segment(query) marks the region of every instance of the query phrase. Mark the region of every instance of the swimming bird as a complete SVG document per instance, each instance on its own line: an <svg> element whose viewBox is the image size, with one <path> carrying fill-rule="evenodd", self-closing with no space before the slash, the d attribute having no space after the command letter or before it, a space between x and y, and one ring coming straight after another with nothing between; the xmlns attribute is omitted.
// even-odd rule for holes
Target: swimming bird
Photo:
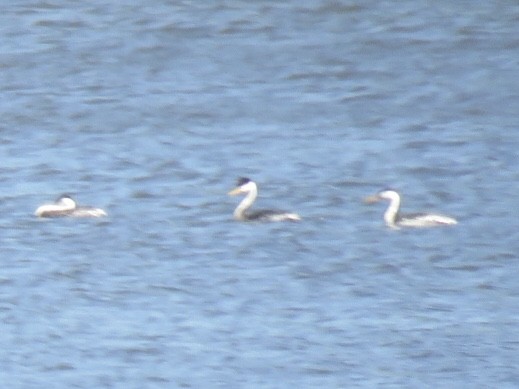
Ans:
<svg viewBox="0 0 519 389"><path fill-rule="evenodd" d="M302 218L297 214L283 211L273 210L261 210L253 212L245 212L249 209L256 199L258 194L258 188L255 182L246 177L242 177L237 180L237 187L228 193L230 195L246 194L245 198L241 201L234 211L233 215L235 220L244 221L298 221Z"/></svg>
<svg viewBox="0 0 519 389"><path fill-rule="evenodd" d="M386 189L374 195L365 198L364 202L369 204L384 200L389 200L389 205L384 214L384 220L387 226L391 228L398 229L402 227L413 227L417 228L424 227L431 227L457 224L457 220L451 217L439 214L427 213L400 214L401 197L397 191L390 189Z"/></svg>
<svg viewBox="0 0 519 389"><path fill-rule="evenodd" d="M72 199L70 195L64 194L57 199L54 203L41 205L35 210L35 216L40 217L45 217L49 218L56 217L102 217L107 215L103 209L86 206L78 206L76 202Z"/></svg>

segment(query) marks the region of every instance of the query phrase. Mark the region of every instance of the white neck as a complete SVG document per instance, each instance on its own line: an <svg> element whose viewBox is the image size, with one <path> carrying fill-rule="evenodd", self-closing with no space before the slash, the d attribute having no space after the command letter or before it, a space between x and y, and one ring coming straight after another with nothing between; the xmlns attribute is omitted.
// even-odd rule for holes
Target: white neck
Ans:
<svg viewBox="0 0 519 389"><path fill-rule="evenodd" d="M64 198L62 198L56 203L62 207L62 209L67 211L70 210L74 210L76 207L76 202L70 198L66 197Z"/></svg>
<svg viewBox="0 0 519 389"><path fill-rule="evenodd" d="M233 214L234 218L238 220L242 220L245 219L245 211L253 204L257 197L258 193L257 186L255 185L251 185L249 190L246 196L239 204L236 208Z"/></svg>
<svg viewBox="0 0 519 389"><path fill-rule="evenodd" d="M400 197L397 192L389 191L384 194L383 198L388 199L390 203L387 209L384 214L384 218L386 225L392 228L399 228L396 224L400 207L400 201L401 203Z"/></svg>

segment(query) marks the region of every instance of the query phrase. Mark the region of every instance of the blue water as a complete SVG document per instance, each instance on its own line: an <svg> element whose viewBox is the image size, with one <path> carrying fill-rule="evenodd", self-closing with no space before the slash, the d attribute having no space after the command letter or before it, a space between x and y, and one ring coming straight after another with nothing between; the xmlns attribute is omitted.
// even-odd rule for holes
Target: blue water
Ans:
<svg viewBox="0 0 519 389"><path fill-rule="evenodd" d="M274 1L184 2L26 0L0 6L0 185L0 248L0 386L7 388L374 388L516 388L519 384L519 234L518 207L519 5L513 1L485 2ZM360 199L390 185L401 190L406 210L434 210L458 217L460 224L452 228L412 231L386 229L382 219L384 205L365 206ZM238 176L249 176L260 184L258 207L283 208L303 215L302 223L249 224L232 221L232 212L239 199L226 196ZM105 208L110 217L100 220L39 220L32 215L37 206L65 192L73 194L79 203Z"/></svg>

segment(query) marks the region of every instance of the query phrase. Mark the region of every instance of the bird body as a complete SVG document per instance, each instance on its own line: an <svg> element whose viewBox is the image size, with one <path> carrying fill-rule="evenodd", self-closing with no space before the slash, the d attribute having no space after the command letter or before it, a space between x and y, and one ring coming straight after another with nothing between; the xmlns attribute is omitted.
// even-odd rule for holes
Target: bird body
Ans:
<svg viewBox="0 0 519 389"><path fill-rule="evenodd" d="M233 215L235 220L244 221L298 221L302 218L297 214L283 211L273 210L263 210L247 212L258 196L258 188L256 183L248 178L243 177L238 179L237 185L235 189L231 190L228 194L231 195L246 194L245 198L241 201L234 211Z"/></svg>
<svg viewBox="0 0 519 389"><path fill-rule="evenodd" d="M364 201L369 204L384 200L389 200L389 205L384 214L384 220L387 226L394 229L398 229L403 227L422 228L457 224L457 220L449 216L432 213L424 213L400 214L401 199L399 193L392 189L388 189L380 192L375 195L367 197Z"/></svg>
<svg viewBox="0 0 519 389"><path fill-rule="evenodd" d="M67 217L76 217L80 218L89 217L102 217L107 215L103 209L87 206L78 206L76 202L68 195L61 195L54 203L42 205L36 209L35 216L44 218Z"/></svg>

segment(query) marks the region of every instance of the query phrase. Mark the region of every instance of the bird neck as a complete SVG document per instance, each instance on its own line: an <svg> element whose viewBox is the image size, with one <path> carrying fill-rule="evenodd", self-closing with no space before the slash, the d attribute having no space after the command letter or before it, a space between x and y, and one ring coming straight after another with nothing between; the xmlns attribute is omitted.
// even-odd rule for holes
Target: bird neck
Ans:
<svg viewBox="0 0 519 389"><path fill-rule="evenodd" d="M384 218L386 225L392 228L399 228L396 224L398 217L400 206L400 198L399 196L395 196L390 198L390 203L387 209L384 214Z"/></svg>
<svg viewBox="0 0 519 389"><path fill-rule="evenodd" d="M245 218L245 211L253 204L257 197L258 193L257 187L253 187L247 194L245 197L239 204L236 208L233 214L235 219L240 220L246 219Z"/></svg>

